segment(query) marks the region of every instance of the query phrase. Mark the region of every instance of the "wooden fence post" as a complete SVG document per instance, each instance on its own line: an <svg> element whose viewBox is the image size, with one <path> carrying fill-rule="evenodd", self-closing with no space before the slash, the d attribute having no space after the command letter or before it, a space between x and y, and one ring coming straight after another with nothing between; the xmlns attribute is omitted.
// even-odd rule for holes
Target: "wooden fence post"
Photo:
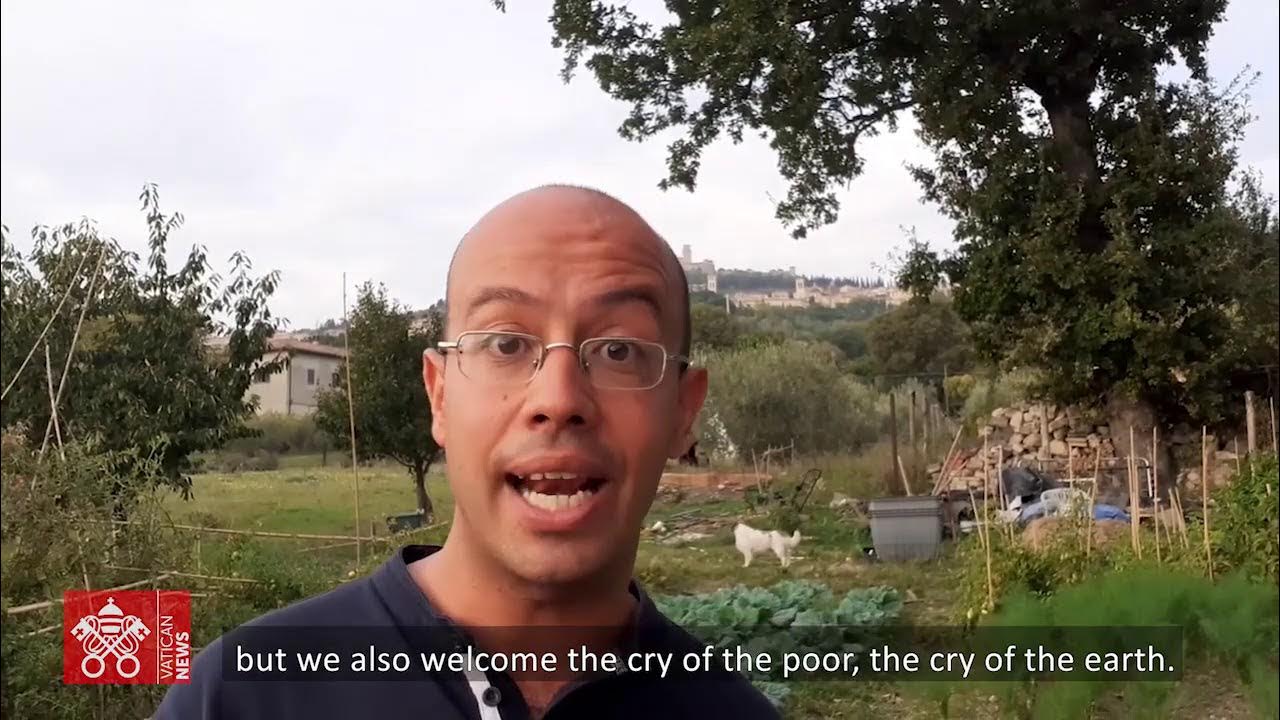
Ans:
<svg viewBox="0 0 1280 720"><path fill-rule="evenodd" d="M895 394L890 392L889 396L890 414L891 453L891 476L897 474L897 468L893 467L899 462L898 459L899 454L896 418L896 407Z"/></svg>

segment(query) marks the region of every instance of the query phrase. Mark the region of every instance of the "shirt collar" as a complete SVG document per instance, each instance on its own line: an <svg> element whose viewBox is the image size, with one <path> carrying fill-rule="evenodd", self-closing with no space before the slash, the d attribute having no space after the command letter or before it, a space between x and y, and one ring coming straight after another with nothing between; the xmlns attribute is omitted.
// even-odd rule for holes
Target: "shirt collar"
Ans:
<svg viewBox="0 0 1280 720"><path fill-rule="evenodd" d="M442 549L437 545L416 545L404 545L371 576L373 584L396 624L408 627L453 626L452 622L434 608L411 576L407 566ZM636 580L629 581L628 590L637 602L628 631L623 635L622 652L665 649L681 640L680 635L671 623L659 610Z"/></svg>

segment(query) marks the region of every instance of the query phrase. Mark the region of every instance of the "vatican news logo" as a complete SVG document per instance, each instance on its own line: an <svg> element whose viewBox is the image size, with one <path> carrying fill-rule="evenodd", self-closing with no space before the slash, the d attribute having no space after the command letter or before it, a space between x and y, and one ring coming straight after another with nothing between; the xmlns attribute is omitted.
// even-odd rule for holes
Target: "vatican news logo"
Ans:
<svg viewBox="0 0 1280 720"><path fill-rule="evenodd" d="M190 638L190 594L186 591L158 590L134 590L130 591L68 591L64 593L63 654L63 680L65 684L189 684L192 655Z"/></svg>

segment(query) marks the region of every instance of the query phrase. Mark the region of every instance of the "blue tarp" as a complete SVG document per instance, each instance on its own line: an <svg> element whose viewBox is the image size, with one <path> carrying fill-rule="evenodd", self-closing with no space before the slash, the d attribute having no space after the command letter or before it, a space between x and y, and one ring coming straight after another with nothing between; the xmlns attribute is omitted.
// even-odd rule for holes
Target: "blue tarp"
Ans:
<svg viewBox="0 0 1280 720"><path fill-rule="evenodd" d="M1113 520L1130 521L1129 515L1122 509L1116 506L1105 504L1094 504L1094 520ZM1024 524L1045 515L1044 502L1037 500L1037 501L1023 506L1018 518L1019 523Z"/></svg>

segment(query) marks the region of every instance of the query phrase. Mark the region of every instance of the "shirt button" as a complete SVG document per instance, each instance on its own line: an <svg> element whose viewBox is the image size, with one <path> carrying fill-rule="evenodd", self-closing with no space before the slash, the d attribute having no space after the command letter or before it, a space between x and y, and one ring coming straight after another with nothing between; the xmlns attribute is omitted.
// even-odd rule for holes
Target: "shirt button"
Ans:
<svg viewBox="0 0 1280 720"><path fill-rule="evenodd" d="M482 692L482 700L487 706L494 707L498 706L501 701L501 692L495 686L489 686Z"/></svg>

